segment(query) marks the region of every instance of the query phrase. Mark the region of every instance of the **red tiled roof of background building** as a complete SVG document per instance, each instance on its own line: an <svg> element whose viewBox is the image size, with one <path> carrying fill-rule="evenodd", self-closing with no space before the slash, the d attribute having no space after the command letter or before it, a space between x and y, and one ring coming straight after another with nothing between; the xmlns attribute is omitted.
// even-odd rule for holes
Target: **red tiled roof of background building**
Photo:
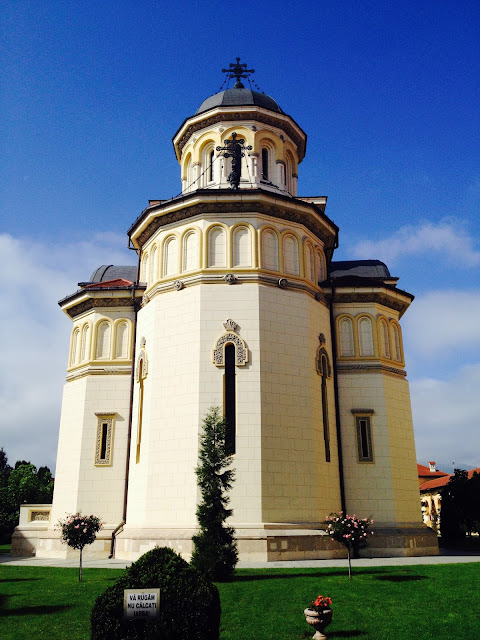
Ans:
<svg viewBox="0 0 480 640"><path fill-rule="evenodd" d="M417 462L417 472L419 477L438 477L450 475L447 473L439 470L433 471L431 471L429 467L424 465L418 464ZM435 463L431 463L429 464L433 464Z"/></svg>
<svg viewBox="0 0 480 640"><path fill-rule="evenodd" d="M433 489L438 489L446 485L450 480L453 476L453 474L449 474L451 475L446 475L429 480L420 484L420 491L432 490ZM480 474L480 468L475 468L467 471L468 479L471 479L474 473ZM416 466L422 466L421 464Z"/></svg>
<svg viewBox="0 0 480 640"><path fill-rule="evenodd" d="M102 282L88 284L83 286L84 289L95 288L121 288L133 286L133 282L125 279L116 279L113 280Z"/></svg>

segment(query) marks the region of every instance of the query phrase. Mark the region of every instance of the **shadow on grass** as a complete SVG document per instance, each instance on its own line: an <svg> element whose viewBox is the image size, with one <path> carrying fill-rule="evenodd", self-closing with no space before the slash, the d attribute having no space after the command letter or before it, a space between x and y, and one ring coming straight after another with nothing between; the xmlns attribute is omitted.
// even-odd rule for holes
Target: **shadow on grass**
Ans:
<svg viewBox="0 0 480 640"><path fill-rule="evenodd" d="M0 610L0 617L14 616L37 615L54 614L66 611L66 610L70 609L75 605L54 605L50 606L37 606L25 607L13 609L4 609Z"/></svg>
<svg viewBox="0 0 480 640"><path fill-rule="evenodd" d="M323 570L321 572L289 573L262 573L247 575L235 575L233 579L228 582L244 582L262 580L287 579L302 578L324 578L340 576L346 576L348 580L348 567L344 570L329 571ZM375 574L385 572L384 568L373 569L371 568L362 569L353 569L352 574L353 578L360 575L372 575L376 577ZM273 570L265 570L269 572ZM388 579L386 575L384 579Z"/></svg>
<svg viewBox="0 0 480 640"><path fill-rule="evenodd" d="M0 578L0 583L15 582L35 581L41 580L41 578L2 578L1 580Z"/></svg>
<svg viewBox="0 0 480 640"><path fill-rule="evenodd" d="M384 581L397 582L416 581L428 579L430 578L428 576L416 575L386 575L382 576L375 576L375 579Z"/></svg>
<svg viewBox="0 0 480 640"><path fill-rule="evenodd" d="M335 631L329 632L328 629L326 630L328 638L349 638L363 636L367 636L369 632L365 631L355 630ZM312 638L312 631L305 631L302 637L305 638Z"/></svg>

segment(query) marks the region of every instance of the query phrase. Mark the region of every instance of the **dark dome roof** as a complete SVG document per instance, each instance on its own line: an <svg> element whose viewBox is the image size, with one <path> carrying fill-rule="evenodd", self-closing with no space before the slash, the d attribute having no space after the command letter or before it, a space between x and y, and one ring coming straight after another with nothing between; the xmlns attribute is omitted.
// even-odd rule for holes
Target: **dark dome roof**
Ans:
<svg viewBox="0 0 480 640"><path fill-rule="evenodd" d="M243 106L249 106L253 105L267 109L279 113L284 113L275 100L264 93L257 92L247 88L242 87L240 88L234 87L215 94L203 101L196 113L199 114L216 107Z"/></svg>
<svg viewBox="0 0 480 640"><path fill-rule="evenodd" d="M90 283L104 282L117 279L124 279L135 283L137 275L137 266L130 266L102 265L93 272L90 278Z"/></svg>

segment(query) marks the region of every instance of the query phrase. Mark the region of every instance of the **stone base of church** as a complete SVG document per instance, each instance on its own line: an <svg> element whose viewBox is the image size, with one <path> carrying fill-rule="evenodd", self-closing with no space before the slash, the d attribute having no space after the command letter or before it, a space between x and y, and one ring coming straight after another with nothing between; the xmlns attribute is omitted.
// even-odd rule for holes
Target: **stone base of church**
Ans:
<svg viewBox="0 0 480 640"><path fill-rule="evenodd" d="M265 562L346 558L346 552L344 547L330 538L322 528L320 523L306 524L276 523L255 526L239 525L235 527L240 561L255 562ZM374 528L374 535L370 537L368 547L360 551L360 557L401 557L438 555L438 538L434 531L423 525L380 524ZM191 556L193 545L191 538L198 531L193 528L126 528L117 535L115 542L115 558L133 562L155 546L166 546L173 549L188 561ZM77 556L78 552L61 543L58 531L45 528L25 528L17 527L12 538L12 556L34 556L40 558L64 558ZM112 526L103 528L95 542L84 549L84 557L94 559L108 558L111 550L111 536L114 530Z"/></svg>

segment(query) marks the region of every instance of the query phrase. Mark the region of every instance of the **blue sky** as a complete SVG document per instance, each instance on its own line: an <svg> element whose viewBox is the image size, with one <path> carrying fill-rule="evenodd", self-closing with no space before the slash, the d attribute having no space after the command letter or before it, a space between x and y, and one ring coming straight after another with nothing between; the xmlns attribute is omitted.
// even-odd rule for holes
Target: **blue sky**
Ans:
<svg viewBox="0 0 480 640"><path fill-rule="evenodd" d="M239 57L257 70L252 79L308 133L307 154L299 169L299 194L328 196L327 213L341 229L337 259L380 258L416 298L403 323L419 461L438 460L449 471L453 462L480 467L480 226L479 53L480 5L475 1L299 1L295 3L224 2L70 1L37 2L9 0L2 4L3 87L1 97L3 160L0 170L0 256L7 310L2 319L3 349L0 438L12 462L20 457L53 467L70 324L55 304L100 264L133 262L134 256L126 250L126 231L150 199L171 197L180 191L180 173L170 140L184 119L223 84L221 69Z"/></svg>

